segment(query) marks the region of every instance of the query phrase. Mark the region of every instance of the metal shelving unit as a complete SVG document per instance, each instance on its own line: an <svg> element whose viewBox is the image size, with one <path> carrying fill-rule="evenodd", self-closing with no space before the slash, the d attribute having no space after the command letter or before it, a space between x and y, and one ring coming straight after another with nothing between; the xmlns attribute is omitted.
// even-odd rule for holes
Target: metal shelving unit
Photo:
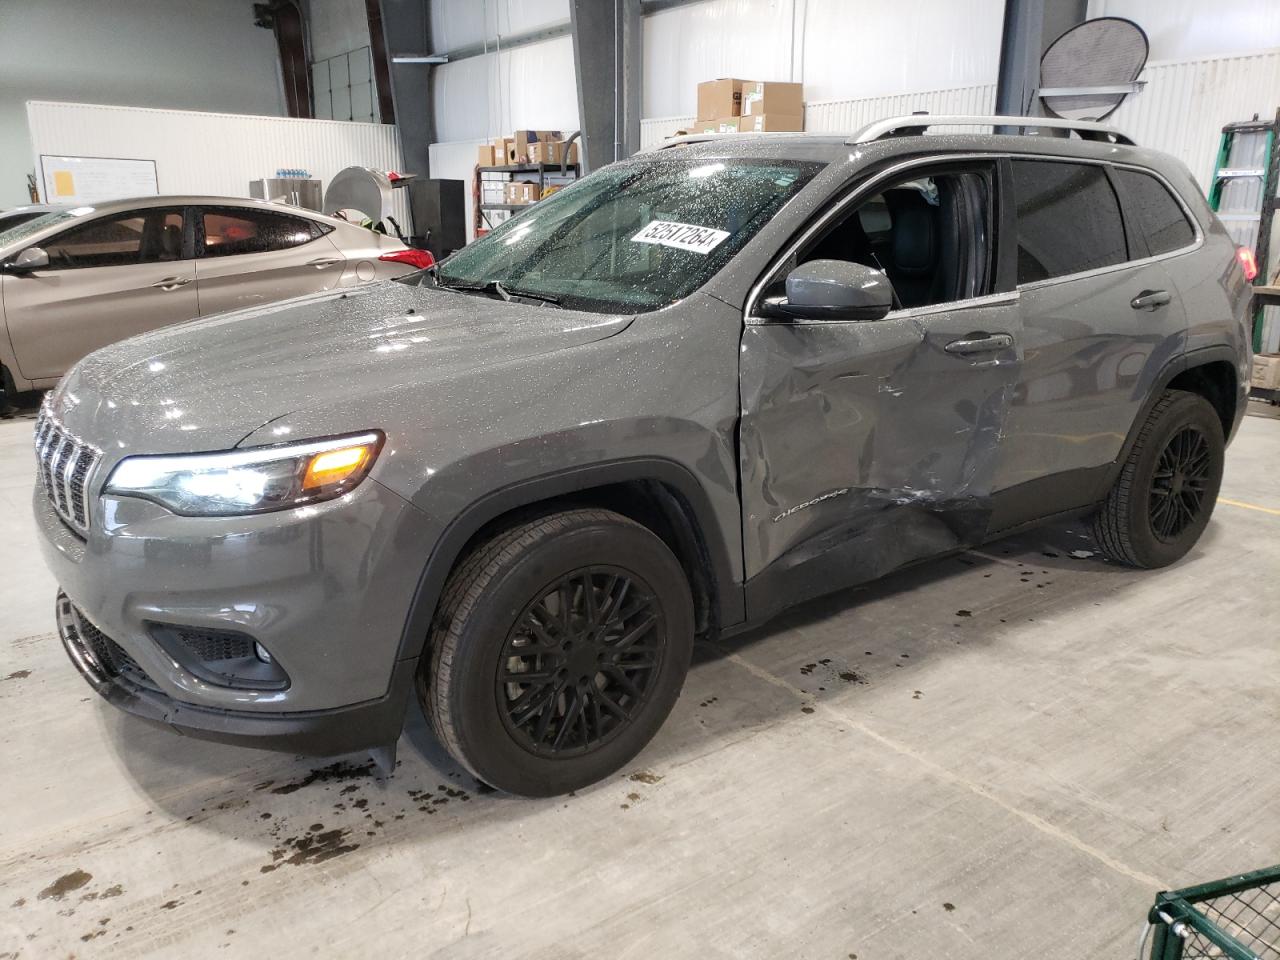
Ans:
<svg viewBox="0 0 1280 960"><path fill-rule="evenodd" d="M519 179L526 179L537 183L539 198L545 190L549 176L575 181L580 175L580 164L523 163L506 165L477 166L475 170L477 203L475 207L474 226L478 236L481 230L494 229L504 218L495 218L487 215L496 211L512 214L534 204L511 204L503 202L483 202L484 173L507 175L496 181L492 179L486 182L506 182ZM536 181L528 176L536 173Z"/></svg>

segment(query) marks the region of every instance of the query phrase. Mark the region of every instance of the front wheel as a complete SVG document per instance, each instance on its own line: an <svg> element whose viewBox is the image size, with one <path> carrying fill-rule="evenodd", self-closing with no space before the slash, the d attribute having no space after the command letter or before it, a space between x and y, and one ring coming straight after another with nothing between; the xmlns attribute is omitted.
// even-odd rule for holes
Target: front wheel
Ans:
<svg viewBox="0 0 1280 960"><path fill-rule="evenodd" d="M418 676L418 695L433 729L450 754L479 779L507 792L529 796L553 796L596 782L629 762L655 734L675 703L689 667L695 624L691 594L682 566L663 541L647 529L613 512L584 508L553 514L499 533L472 551L449 577L432 630L431 655Z"/></svg>
<svg viewBox="0 0 1280 960"><path fill-rule="evenodd" d="M1214 408L1200 395L1170 389L1163 394L1149 414L1112 490L1094 519L1093 534L1103 552L1112 559L1137 567L1151 568L1169 565L1184 556L1201 536L1212 514L1222 480L1225 446L1221 422Z"/></svg>

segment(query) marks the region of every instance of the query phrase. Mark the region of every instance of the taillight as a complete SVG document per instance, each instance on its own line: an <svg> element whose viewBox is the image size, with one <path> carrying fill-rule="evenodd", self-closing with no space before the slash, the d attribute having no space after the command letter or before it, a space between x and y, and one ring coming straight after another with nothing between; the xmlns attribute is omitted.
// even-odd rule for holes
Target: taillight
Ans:
<svg viewBox="0 0 1280 960"><path fill-rule="evenodd" d="M429 251L417 249L407 249L403 250L390 252L380 256L378 260L390 262L403 263L419 269L427 269L435 264L435 259Z"/></svg>
<svg viewBox="0 0 1280 960"><path fill-rule="evenodd" d="M1242 268L1246 281L1252 283L1259 273L1259 268L1257 259L1255 253L1251 248L1241 246L1237 248L1236 256Z"/></svg>

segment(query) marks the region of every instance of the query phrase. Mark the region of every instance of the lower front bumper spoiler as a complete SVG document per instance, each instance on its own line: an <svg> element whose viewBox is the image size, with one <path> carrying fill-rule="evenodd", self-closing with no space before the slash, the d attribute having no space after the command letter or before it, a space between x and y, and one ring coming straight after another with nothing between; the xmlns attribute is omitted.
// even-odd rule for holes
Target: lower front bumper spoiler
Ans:
<svg viewBox="0 0 1280 960"><path fill-rule="evenodd" d="M393 749L402 729L417 662L416 658L396 662L387 694L378 699L327 710L283 713L236 711L199 707L176 700L160 691L128 655L85 620L68 598L60 592L57 601L57 616L60 638L71 662L96 692L109 702L132 715L192 738L321 757L365 750Z"/></svg>

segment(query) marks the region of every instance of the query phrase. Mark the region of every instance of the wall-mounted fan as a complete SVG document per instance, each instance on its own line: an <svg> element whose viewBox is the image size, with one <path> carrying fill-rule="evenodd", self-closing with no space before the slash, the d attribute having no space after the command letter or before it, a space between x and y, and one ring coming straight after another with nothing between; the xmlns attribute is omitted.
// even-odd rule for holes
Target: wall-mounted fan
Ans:
<svg viewBox="0 0 1280 960"><path fill-rule="evenodd" d="M1117 109L1127 95L1140 91L1142 84L1136 80L1145 65L1149 50L1148 37L1134 21L1116 17L1103 17L1086 21L1065 32L1048 47L1041 59L1039 96L1047 114L1073 120L1101 121Z"/></svg>

